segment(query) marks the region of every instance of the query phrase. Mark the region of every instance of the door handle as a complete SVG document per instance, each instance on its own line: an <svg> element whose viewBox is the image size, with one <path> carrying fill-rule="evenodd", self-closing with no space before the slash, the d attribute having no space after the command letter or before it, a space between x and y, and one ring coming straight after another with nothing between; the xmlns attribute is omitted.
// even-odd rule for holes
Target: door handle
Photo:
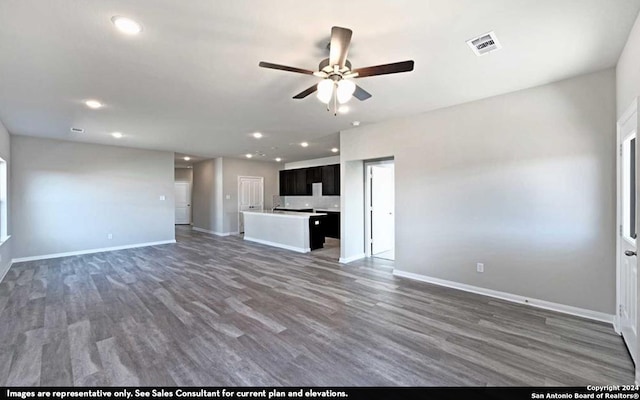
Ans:
<svg viewBox="0 0 640 400"><path fill-rule="evenodd" d="M625 256L630 256L628 257L635 256L638 254L635 251L627 250L624 252Z"/></svg>
<svg viewBox="0 0 640 400"><path fill-rule="evenodd" d="M190 204L187 204L188 207L190 207Z"/></svg>

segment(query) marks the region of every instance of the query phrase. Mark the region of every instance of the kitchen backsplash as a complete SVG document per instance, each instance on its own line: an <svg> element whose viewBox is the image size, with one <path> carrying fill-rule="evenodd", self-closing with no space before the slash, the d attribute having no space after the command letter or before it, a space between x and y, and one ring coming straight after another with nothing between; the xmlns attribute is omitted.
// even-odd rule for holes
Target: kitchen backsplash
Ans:
<svg viewBox="0 0 640 400"><path fill-rule="evenodd" d="M278 204L282 207L297 208L303 208L340 209L340 196L322 196L322 183L314 183L312 186L312 196L274 196L273 198L274 206Z"/></svg>

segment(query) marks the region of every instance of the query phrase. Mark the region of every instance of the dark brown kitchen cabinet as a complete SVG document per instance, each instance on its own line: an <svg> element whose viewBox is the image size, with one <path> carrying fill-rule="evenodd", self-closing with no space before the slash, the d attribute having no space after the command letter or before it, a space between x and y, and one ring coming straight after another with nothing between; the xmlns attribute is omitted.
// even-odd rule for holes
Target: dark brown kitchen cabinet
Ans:
<svg viewBox="0 0 640 400"><path fill-rule="evenodd" d="M280 196L312 196L312 184L322 182L322 196L336 195L340 195L340 164L335 165L287 170L280 171Z"/></svg>
<svg viewBox="0 0 640 400"><path fill-rule="evenodd" d="M325 236L337 239L340 239L340 212L320 211L319 212L327 214L325 221Z"/></svg>
<svg viewBox="0 0 640 400"><path fill-rule="evenodd" d="M325 196L336 195L340 195L340 164L322 166L322 195Z"/></svg>
<svg viewBox="0 0 640 400"><path fill-rule="evenodd" d="M311 185L308 185L307 180L307 173L306 169L294 169L296 170L291 170L293 175L294 185L294 195L301 195L308 196L312 195Z"/></svg>
<svg viewBox="0 0 640 400"><path fill-rule="evenodd" d="M285 170L281 170L280 172L279 170L279 192L281 196L287 195L290 191L289 181L289 171Z"/></svg>
<svg viewBox="0 0 640 400"><path fill-rule="evenodd" d="M307 178L306 169L296 169L292 170L284 170L280 171L280 196L311 196L311 185L307 185Z"/></svg>
<svg viewBox="0 0 640 400"><path fill-rule="evenodd" d="M312 167L310 168L306 168L306 177L307 183L308 185L312 185L313 183L322 182L322 167Z"/></svg>

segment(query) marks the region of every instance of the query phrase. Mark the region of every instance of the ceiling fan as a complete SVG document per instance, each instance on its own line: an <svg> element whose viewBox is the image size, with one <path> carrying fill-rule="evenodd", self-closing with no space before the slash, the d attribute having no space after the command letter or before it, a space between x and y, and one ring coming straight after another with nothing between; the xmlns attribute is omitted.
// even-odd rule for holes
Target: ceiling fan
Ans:
<svg viewBox="0 0 640 400"><path fill-rule="evenodd" d="M329 111L329 104L333 99L333 107L334 115L337 115L338 105L348 102L352 96L363 101L373 96L353 82L352 78L359 78L413 71L415 61L411 60L374 66L352 69L352 64L347 58L352 35L352 31L346 28L333 26L331 32L331 40L329 46L329 57L321 61L317 71L264 62L259 63L260 67L311 75L323 78L320 82L299 93L292 98L297 99L302 99L317 91L317 98L326 105Z"/></svg>

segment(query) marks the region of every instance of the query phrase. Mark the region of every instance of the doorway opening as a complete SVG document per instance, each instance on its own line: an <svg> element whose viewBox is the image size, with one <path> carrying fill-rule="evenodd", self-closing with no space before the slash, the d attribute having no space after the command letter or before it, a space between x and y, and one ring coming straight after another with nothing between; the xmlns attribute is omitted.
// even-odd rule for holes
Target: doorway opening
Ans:
<svg viewBox="0 0 640 400"><path fill-rule="evenodd" d="M616 258L617 291L616 330L621 334L633 360L637 364L637 343L638 339L637 328L638 273L637 262L637 212L636 191L637 173L636 162L637 156L636 152L638 116L638 105L636 100L620 119L617 124L617 138L618 142L617 163L617 218L618 226L616 238L617 245Z"/></svg>
<svg viewBox="0 0 640 400"><path fill-rule="evenodd" d="M264 205L264 177L238 176L238 234L244 234L244 224L243 211L263 211Z"/></svg>
<svg viewBox="0 0 640 400"><path fill-rule="evenodd" d="M394 160L384 160L370 161L365 163L365 240L365 256L372 257L388 260L395 261L395 169Z"/></svg>

